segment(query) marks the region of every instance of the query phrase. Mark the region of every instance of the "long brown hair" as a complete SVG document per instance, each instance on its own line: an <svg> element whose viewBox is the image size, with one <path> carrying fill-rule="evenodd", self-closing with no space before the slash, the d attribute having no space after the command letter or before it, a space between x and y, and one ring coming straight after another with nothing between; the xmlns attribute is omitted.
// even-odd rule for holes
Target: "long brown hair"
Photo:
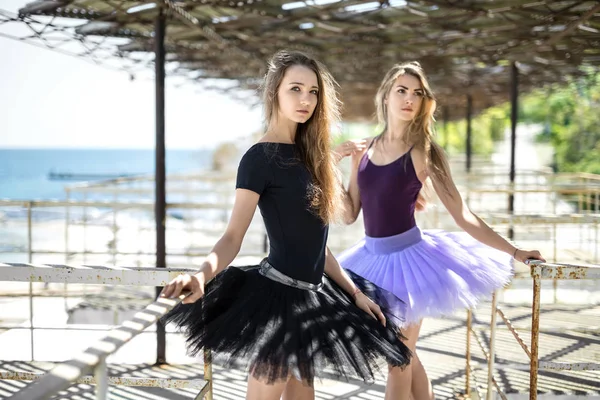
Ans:
<svg viewBox="0 0 600 400"><path fill-rule="evenodd" d="M295 142L301 159L310 172L314 180L310 201L311 205L322 220L326 223L333 221L341 210L341 189L336 172L337 170L331 152L330 130L340 117L340 103L337 93L335 80L321 63L303 53L283 50L276 53L270 60L264 82L263 95L266 125L270 122L273 116L277 114L279 106L277 94L285 73L289 67L297 65L307 67L315 73L318 83L318 94L316 107L312 115L306 123L298 124L295 138Z"/></svg>
<svg viewBox="0 0 600 400"><path fill-rule="evenodd" d="M419 110L408 126L404 137L407 145L416 147L424 152L427 172L435 182L440 183L446 192L450 194L450 172L448 163L444 154L444 150L434 141L434 115L437 103L424 72L419 63L414 61L394 65L387 73L383 79L375 97L378 122L383 126L382 134L388 130L388 111L385 102L397 78L403 75L411 75L419 80L424 93L424 97ZM425 199L420 198L421 202Z"/></svg>

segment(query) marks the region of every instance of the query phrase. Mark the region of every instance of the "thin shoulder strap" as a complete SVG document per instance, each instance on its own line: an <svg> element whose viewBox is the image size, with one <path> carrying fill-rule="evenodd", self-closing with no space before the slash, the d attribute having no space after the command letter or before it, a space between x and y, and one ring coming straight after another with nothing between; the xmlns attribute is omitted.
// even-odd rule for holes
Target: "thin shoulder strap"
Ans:
<svg viewBox="0 0 600 400"><path fill-rule="evenodd" d="M369 145L367 149L367 151L372 147L375 142L375 140L376 140L378 136L374 137L373 137L370 144Z"/></svg>

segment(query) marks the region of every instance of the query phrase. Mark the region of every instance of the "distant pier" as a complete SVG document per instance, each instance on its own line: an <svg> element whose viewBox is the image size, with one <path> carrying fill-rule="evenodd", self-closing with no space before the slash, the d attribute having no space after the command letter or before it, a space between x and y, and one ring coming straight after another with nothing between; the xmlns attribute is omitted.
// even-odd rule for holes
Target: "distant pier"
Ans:
<svg viewBox="0 0 600 400"><path fill-rule="evenodd" d="M81 173L59 172L50 171L47 176L49 180L58 181L75 181L98 180L112 179L130 177L136 176L142 174L113 174L107 173L103 174L85 173Z"/></svg>

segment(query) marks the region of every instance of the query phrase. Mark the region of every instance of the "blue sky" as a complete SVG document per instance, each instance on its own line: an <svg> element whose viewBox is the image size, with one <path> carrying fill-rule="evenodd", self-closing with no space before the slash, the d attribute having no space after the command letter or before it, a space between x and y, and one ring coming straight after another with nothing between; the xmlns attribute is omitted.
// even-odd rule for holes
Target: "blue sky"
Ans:
<svg viewBox="0 0 600 400"><path fill-rule="evenodd" d="M0 37L0 115L0 148L27 147L43 148L58 147L115 148L153 148L155 135L154 122L154 82L147 79L136 79L132 81L127 73L100 67L80 59L27 44ZM201 91L200 87L191 83L178 87L167 80L166 117L166 140L168 148L192 148L211 147L220 142L248 136L261 128L261 109L230 99L221 93ZM23 0L2 0L0 8L14 13L27 2ZM10 33L10 28L4 27L3 32Z"/></svg>

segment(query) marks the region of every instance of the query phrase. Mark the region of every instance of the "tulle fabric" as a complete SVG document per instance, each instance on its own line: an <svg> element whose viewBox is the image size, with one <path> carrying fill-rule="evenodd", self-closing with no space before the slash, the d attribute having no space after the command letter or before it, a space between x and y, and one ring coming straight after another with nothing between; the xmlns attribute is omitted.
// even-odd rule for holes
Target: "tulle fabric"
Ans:
<svg viewBox="0 0 600 400"><path fill-rule="evenodd" d="M178 306L162 320L178 325L186 334L189 353L196 354L204 348L210 349L218 354L226 366L246 367L255 378L271 383L287 379L290 375L310 384L327 368L346 378L359 378L368 382L373 381L382 360L395 367L408 365L411 354L400 338L398 333L406 305L394 296L360 277L350 273L357 285L380 305L388 320L385 327L355 305L353 299L325 275L324 284L320 291L304 290L285 285L267 278L258 273L258 266L246 267L229 267L206 285L205 297L193 304Z"/></svg>
<svg viewBox="0 0 600 400"><path fill-rule="evenodd" d="M406 320L405 325L419 322L423 317L437 317L449 314L458 309L475 307L481 299L489 297L493 291L508 284L513 274L511 256L482 244L464 232L422 231L417 227L408 231L391 237L377 238L366 237L337 257L341 265L395 295L406 303L407 309L403 315Z"/></svg>

